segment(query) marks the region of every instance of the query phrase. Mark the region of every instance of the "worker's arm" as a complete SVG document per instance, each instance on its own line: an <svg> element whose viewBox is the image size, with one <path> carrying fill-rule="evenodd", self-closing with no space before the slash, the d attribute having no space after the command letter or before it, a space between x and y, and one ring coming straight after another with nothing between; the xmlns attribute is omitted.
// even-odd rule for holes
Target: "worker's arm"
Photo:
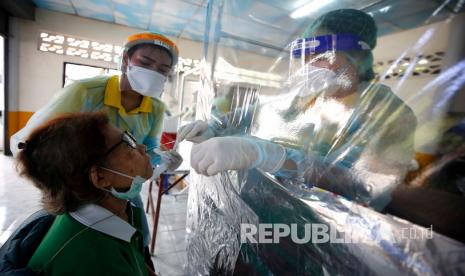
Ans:
<svg viewBox="0 0 465 276"><path fill-rule="evenodd" d="M195 143L200 143L214 137L246 135L250 132L254 114L256 113L256 105L251 105L246 108L238 108L233 111L218 116L212 115L209 121L198 120L183 126L179 128L176 141L177 144L185 140Z"/></svg>
<svg viewBox="0 0 465 276"><path fill-rule="evenodd" d="M152 165L156 165L160 164L161 158L159 155L154 152L154 148L161 148L160 141L161 135L163 127L163 120L165 111L165 107L162 103L153 105L153 122L151 123L151 127L150 131L145 138L143 142L147 149L147 153L150 155L151 163Z"/></svg>
<svg viewBox="0 0 465 276"><path fill-rule="evenodd" d="M338 150L325 156L321 156L316 153L306 153L292 149L286 149L286 160L283 167L275 174L283 178L296 178L308 183L344 196L348 198L373 207L379 210L383 209L390 200L390 194L395 187L402 182L407 172L410 162L413 157L413 142L416 125L415 116L409 110L396 117L399 119L389 121L377 128L377 132L368 137L369 132L353 134L359 135L358 140L366 139L367 143L357 143L357 140L351 140L347 144L340 146ZM363 127L360 131L366 131Z"/></svg>

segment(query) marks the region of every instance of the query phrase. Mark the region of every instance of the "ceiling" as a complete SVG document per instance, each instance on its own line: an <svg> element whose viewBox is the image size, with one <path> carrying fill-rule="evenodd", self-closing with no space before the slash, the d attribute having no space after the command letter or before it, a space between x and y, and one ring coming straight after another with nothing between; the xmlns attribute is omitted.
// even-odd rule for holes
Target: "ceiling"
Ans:
<svg viewBox="0 0 465 276"><path fill-rule="evenodd" d="M463 6L457 7L459 0L449 1L444 6L440 0L287 0L225 0L222 10L221 23L221 35L220 43L238 48L263 54L273 54L284 47L295 38L299 36L310 22L323 13L337 8L352 8L361 9L373 16L378 25L380 36L416 27L424 24L443 20L452 13L460 12L464 10ZM204 35L208 0L32 0L37 7L103 21L161 33L171 36L203 41ZM295 19L290 17L293 12L312 1L315 3L326 2L327 4L300 18ZM212 1L216 4L222 1ZM218 7L214 6L216 11Z"/></svg>

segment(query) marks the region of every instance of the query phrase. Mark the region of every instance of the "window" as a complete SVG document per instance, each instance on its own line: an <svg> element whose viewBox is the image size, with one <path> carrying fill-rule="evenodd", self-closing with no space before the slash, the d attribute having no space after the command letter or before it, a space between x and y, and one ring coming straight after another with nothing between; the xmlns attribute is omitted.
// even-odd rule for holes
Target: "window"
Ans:
<svg viewBox="0 0 465 276"><path fill-rule="evenodd" d="M77 80L107 75L120 75L121 73L119 70L101 67L87 65L72 63L65 62L64 64L63 87L68 85L72 83Z"/></svg>

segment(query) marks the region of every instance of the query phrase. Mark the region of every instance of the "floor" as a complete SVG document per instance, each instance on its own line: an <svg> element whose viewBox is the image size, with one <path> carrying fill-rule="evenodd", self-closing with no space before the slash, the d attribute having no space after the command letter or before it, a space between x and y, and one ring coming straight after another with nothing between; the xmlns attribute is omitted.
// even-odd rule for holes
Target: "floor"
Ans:
<svg viewBox="0 0 465 276"><path fill-rule="evenodd" d="M172 194L162 197L161 210L155 252L153 259L158 275L185 275L186 253L185 231L186 221L187 199L187 193L180 195L172 195L178 192L175 187ZM13 159L5 156L0 151L0 245L4 243L20 223L27 217L35 211L40 209L40 195L38 190L27 180L19 176L15 169L15 164ZM148 188L146 185L141 193L145 204L147 197ZM151 215L149 218L150 229L152 229ZM152 191L156 201L156 190Z"/></svg>
<svg viewBox="0 0 465 276"><path fill-rule="evenodd" d="M13 159L5 156L0 151L0 244L3 244L5 241L22 221L34 212L40 209L40 194L38 189L33 186L30 182L20 177L16 171L16 166Z"/></svg>
<svg viewBox="0 0 465 276"><path fill-rule="evenodd" d="M185 265L187 260L186 251L186 240L185 242L186 230L187 200L187 194L174 196L172 195L179 191L173 188L173 193L162 197L161 207L156 244L155 249L155 254L152 258L154 262L155 269L159 275L185 275ZM147 193L148 187L144 187L141 194L145 204L147 198ZM152 191L153 198L156 202L157 189ZM148 215L149 219L149 226L152 230L152 225L151 215Z"/></svg>

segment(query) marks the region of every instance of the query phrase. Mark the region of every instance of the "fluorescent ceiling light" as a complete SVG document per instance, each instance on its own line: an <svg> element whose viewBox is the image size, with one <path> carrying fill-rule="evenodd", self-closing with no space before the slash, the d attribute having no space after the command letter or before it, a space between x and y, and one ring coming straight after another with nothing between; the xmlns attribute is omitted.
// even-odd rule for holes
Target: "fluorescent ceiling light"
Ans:
<svg viewBox="0 0 465 276"><path fill-rule="evenodd" d="M333 0L313 0L300 7L290 14L290 17L295 19L303 17L308 15L331 2Z"/></svg>

